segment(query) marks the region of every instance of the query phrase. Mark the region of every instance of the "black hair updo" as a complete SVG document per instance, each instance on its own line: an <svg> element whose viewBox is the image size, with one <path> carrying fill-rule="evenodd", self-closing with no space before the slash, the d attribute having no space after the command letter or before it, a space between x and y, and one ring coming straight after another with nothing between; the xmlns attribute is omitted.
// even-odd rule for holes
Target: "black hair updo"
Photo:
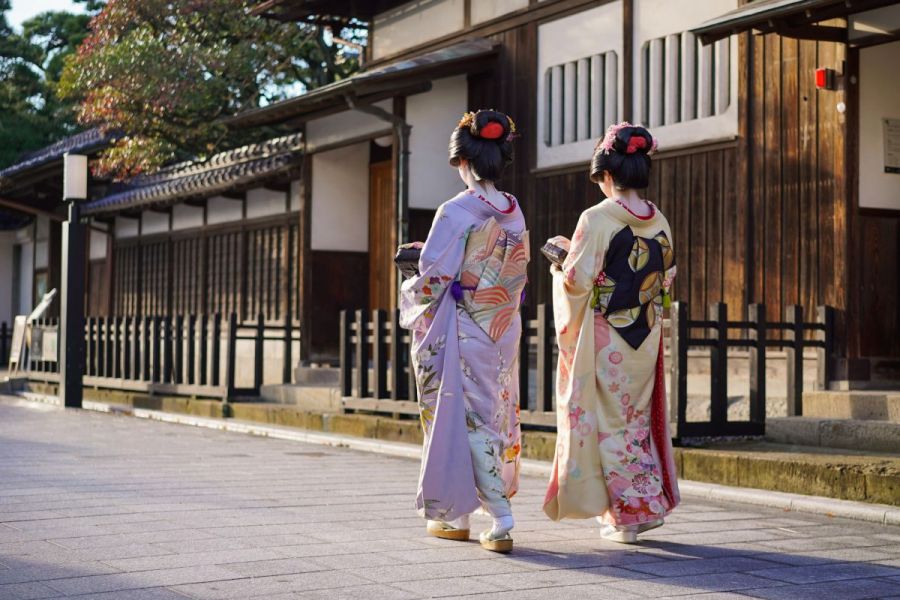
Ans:
<svg viewBox="0 0 900 600"><path fill-rule="evenodd" d="M648 187L651 168L650 154L657 148L653 137L646 128L625 123L610 127L605 136L597 145L594 151L590 172L591 181L600 183L604 171L609 171L616 186L631 189L643 189Z"/></svg>
<svg viewBox="0 0 900 600"><path fill-rule="evenodd" d="M481 109L474 113L466 113L452 133L449 144L449 164L457 168L462 159L467 161L475 177L479 180L495 181L499 179L504 169L513 159L512 137L515 132L515 124L506 114L497 111Z"/></svg>

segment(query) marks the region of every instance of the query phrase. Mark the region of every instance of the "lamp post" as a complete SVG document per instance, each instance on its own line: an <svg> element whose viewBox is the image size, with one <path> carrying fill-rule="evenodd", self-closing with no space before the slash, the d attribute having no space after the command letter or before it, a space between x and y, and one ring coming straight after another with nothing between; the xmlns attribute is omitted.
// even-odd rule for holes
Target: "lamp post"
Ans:
<svg viewBox="0 0 900 600"><path fill-rule="evenodd" d="M63 199L68 209L68 219L62 226L62 256L60 345L62 350L60 361L60 397L65 407L82 408L84 357L85 351L84 334L85 251L85 228L81 221L79 202L87 199L87 183L88 177L87 156L65 153L64 158L64 174Z"/></svg>

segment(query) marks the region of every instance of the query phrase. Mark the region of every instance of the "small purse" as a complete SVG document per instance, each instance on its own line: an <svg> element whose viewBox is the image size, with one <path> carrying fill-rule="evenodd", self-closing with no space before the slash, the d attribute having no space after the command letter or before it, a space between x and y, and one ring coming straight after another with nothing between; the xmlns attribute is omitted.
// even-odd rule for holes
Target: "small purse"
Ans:
<svg viewBox="0 0 900 600"><path fill-rule="evenodd" d="M403 277L406 279L419 275L418 265L421 254L421 249L416 247L408 246L400 246L394 258L394 262Z"/></svg>
<svg viewBox="0 0 900 600"><path fill-rule="evenodd" d="M568 253L565 249L550 243L547 243L541 247L541 253L552 263L561 267L567 257Z"/></svg>

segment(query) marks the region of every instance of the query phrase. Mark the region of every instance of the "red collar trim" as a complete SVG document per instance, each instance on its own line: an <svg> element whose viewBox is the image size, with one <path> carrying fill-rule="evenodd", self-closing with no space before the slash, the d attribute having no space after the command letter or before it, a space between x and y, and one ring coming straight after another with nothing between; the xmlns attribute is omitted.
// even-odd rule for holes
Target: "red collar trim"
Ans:
<svg viewBox="0 0 900 600"><path fill-rule="evenodd" d="M623 203L616 199L612 200L619 206L625 210L631 215L638 219L643 220L650 220L655 216L656 212L656 208L650 201L646 201L649 206L650 206L651 210L650 214L646 215L639 215L634 212L630 209Z"/></svg>

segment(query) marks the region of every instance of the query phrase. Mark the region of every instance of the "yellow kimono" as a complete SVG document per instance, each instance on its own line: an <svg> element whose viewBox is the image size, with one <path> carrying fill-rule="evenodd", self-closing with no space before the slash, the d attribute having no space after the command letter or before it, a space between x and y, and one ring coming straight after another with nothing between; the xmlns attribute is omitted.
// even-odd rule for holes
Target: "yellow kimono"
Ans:
<svg viewBox="0 0 900 600"><path fill-rule="evenodd" d="M652 214L642 218L613 200L606 200L582 213L572 239L570 252L561 269L553 268L553 300L559 350L557 377L557 448L544 508L551 519L603 517L605 522L616 525L633 525L662 518L678 504L679 498L665 406L662 346L663 296L676 270L669 223L654 206Z"/></svg>

